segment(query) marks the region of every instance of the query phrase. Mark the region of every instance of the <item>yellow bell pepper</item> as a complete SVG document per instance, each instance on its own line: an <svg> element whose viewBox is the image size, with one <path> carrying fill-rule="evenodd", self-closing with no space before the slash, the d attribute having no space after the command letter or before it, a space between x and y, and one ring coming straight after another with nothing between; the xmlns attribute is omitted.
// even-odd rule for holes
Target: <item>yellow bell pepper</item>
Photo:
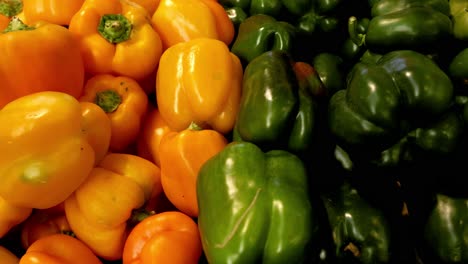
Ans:
<svg viewBox="0 0 468 264"><path fill-rule="evenodd" d="M162 117L172 130L181 131L189 127L192 122L203 128L211 128L223 134L230 132L233 128L239 107L243 72L241 63L238 57L231 52L226 44L219 40L208 38L198 38L185 42L179 43L167 49L161 57L156 78L156 94L158 108Z"/></svg>
<svg viewBox="0 0 468 264"><path fill-rule="evenodd" d="M80 9L71 19L69 26L69 31L76 35L81 48L87 73L92 75L102 73L106 73L127 76L139 80L143 79L153 73L157 66L160 57L162 53L162 42L159 35L153 28L151 22L151 16L145 8L128 0L86 0L83 4Z"/></svg>
<svg viewBox="0 0 468 264"><path fill-rule="evenodd" d="M100 107L106 114L110 120L112 133L109 147L111 151L122 152L129 146L136 141L144 115L147 109L148 101L147 95L135 79L124 76L116 76L108 74L97 74L87 80L84 87L82 96L78 99L82 102L88 102L93 103Z"/></svg>
<svg viewBox="0 0 468 264"><path fill-rule="evenodd" d="M32 208L22 207L18 207L13 205L9 203L0 196L0 238L7 234L12 228L23 222L30 216L32 212Z"/></svg>
<svg viewBox="0 0 468 264"><path fill-rule="evenodd" d="M162 189L160 181L160 169L153 163L136 155L120 153L109 153L104 158L90 173L85 182L71 195L65 201L65 213L69 224L76 237L82 241L98 256L107 260L116 260L121 259L124 245L130 227L129 223L134 210L143 208L146 202L152 197L154 188ZM159 182L159 186L155 187L155 182Z"/></svg>
<svg viewBox="0 0 468 264"><path fill-rule="evenodd" d="M30 94L19 98L4 106L0 111L0 123L5 125L0 126L0 170L0 196L10 203L15 206L43 209L57 205L66 199L87 177L94 165L95 157L94 151L82 130L82 110L79 101L70 95L65 93L52 91L47 91Z"/></svg>
<svg viewBox="0 0 468 264"><path fill-rule="evenodd" d="M164 49L178 43L183 42L200 37L214 38L222 41L229 45L232 41L234 37L234 26L221 4L214 0L161 0L156 10L152 16L153 27L160 35L163 42Z"/></svg>
<svg viewBox="0 0 468 264"><path fill-rule="evenodd" d="M0 259L2 264L15 264L19 263L19 258L8 249L6 247L2 246L0 246Z"/></svg>

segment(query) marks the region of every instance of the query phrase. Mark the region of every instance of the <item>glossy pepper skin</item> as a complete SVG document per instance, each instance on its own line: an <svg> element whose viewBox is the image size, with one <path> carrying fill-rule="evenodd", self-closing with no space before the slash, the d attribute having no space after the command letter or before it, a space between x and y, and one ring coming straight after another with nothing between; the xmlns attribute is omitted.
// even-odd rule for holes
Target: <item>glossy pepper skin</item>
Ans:
<svg viewBox="0 0 468 264"><path fill-rule="evenodd" d="M466 238L468 234L468 229L465 224L468 220L468 199L465 197L458 197L446 194L438 193L436 196L436 202L428 217L424 227L424 240L428 249L436 258L439 263L466 263L468 260L468 242Z"/></svg>
<svg viewBox="0 0 468 264"><path fill-rule="evenodd" d="M338 24L338 18L335 13L340 6L342 2L341 0L321 0L319 1L307 0L296 1L282 0L221 0L219 2L228 9L228 8L237 7L243 9L249 16L253 16L257 14L263 14L278 18L284 19L288 22L294 25L297 30L302 33L311 34L318 31L326 32L331 31L336 29Z"/></svg>
<svg viewBox="0 0 468 264"><path fill-rule="evenodd" d="M195 125L193 125L188 128L180 132L169 132L161 139L159 151L161 174L161 181L164 192L171 203L182 212L191 217L197 217L199 212L197 201L196 184L198 173L202 165L209 159L221 151L228 143L227 139L220 133L215 130L209 129L202 129Z"/></svg>
<svg viewBox="0 0 468 264"><path fill-rule="evenodd" d="M191 218L182 212L176 211L168 211L149 216L140 222L131 230L125 243L122 260L122 264L152 264L160 263L183 264L197 264L202 254L202 246L197 223Z"/></svg>
<svg viewBox="0 0 468 264"><path fill-rule="evenodd" d="M321 197L325 207L331 231L333 234L334 250L334 254L338 263L389 263L391 253L390 248L391 238L391 234L388 220L381 210L373 206L359 194L358 190L345 180L341 185L330 191L323 193Z"/></svg>
<svg viewBox="0 0 468 264"><path fill-rule="evenodd" d="M154 29L160 34L163 44L164 50L178 43L187 41L196 38L211 38L219 40L229 46L232 41L235 33L233 24L222 6L215 0L161 0L151 19Z"/></svg>
<svg viewBox="0 0 468 264"><path fill-rule="evenodd" d="M100 74L109 74L122 75L139 80L141 80L153 73L157 66L158 62L163 50L161 38L157 32L153 29L150 15L145 8L130 1L126 0L110 0L105 2L94 0L86 0L83 4L80 9L72 18L69 24L69 30L77 39L76 43L79 43L84 62L86 72L91 75Z"/></svg>
<svg viewBox="0 0 468 264"><path fill-rule="evenodd" d="M315 110L314 101L306 86L300 85L295 73L293 59L285 52L276 50L263 53L250 62L245 69L243 78L242 93L238 114L235 125L235 139L254 143L263 148L276 148L289 150L297 153L305 151L311 147L313 139Z"/></svg>
<svg viewBox="0 0 468 264"><path fill-rule="evenodd" d="M468 5L467 1L461 0L449 0L450 11L451 17L453 24L453 31L454 37L460 40L464 41L468 40L468 10L467 12Z"/></svg>
<svg viewBox="0 0 468 264"><path fill-rule="evenodd" d="M35 23L39 21L45 21L59 25L65 26L69 25L71 19L75 14L81 7L85 0L60 1L60 0L23 0L23 12L27 22L30 23Z"/></svg>
<svg viewBox="0 0 468 264"><path fill-rule="evenodd" d="M398 49L429 50L446 40L452 38L453 26L450 16L448 1L444 0L432 1L423 1L407 0L401 1L381 0L373 5L371 11L372 16L365 34L360 34L354 31L355 26L350 26L349 32L356 44L365 46L372 51L383 53ZM350 17L350 24L356 23L356 17Z"/></svg>
<svg viewBox="0 0 468 264"><path fill-rule="evenodd" d="M19 264L61 264L65 263L74 264L82 263L97 264L102 264L101 260L92 252L90 248L81 241L71 236L63 234L55 234L53 235L46 236L34 242L20 258Z"/></svg>
<svg viewBox="0 0 468 264"><path fill-rule="evenodd" d="M384 55L357 63L349 73L347 81L347 88L337 92L332 96L328 109L328 123L331 132L345 149L359 152L368 158L389 148L403 138L408 137L412 145L418 145L427 151L439 153L449 153L457 143L457 137L445 132L450 131L453 127L439 126L449 111L454 99L454 91L452 83L446 73L439 68L437 64L423 54L409 50L391 51ZM439 133L435 134L430 130L435 128ZM447 121L457 123L454 118ZM456 126L454 135L458 134Z"/></svg>
<svg viewBox="0 0 468 264"><path fill-rule="evenodd" d="M32 212L32 208L26 207L21 207L15 206L8 202L0 196L0 238L4 237L13 227L17 226L26 220L30 216Z"/></svg>
<svg viewBox="0 0 468 264"><path fill-rule="evenodd" d="M0 78L2 81L2 92L0 96L0 108L9 102L19 97L36 92L47 91L57 91L67 93L76 98L80 96L83 88L84 80L84 64L78 43L71 33L64 27L51 23L41 22L30 24L24 24L19 18L15 18L10 21L8 28L4 31L0 33L0 55L4 63L0 63Z"/></svg>
<svg viewBox="0 0 468 264"><path fill-rule="evenodd" d="M123 151L131 144L136 142L144 116L147 110L148 104L148 96L135 79L126 76L106 74L96 74L87 80L83 89L83 95L78 99L82 102L93 103L100 107L106 114L110 120L111 126L111 137L109 145L110 150L115 151Z"/></svg>
<svg viewBox="0 0 468 264"><path fill-rule="evenodd" d="M275 150L265 153L254 144L247 142L232 142L202 166L197 179L197 192L199 208L198 223L204 252L209 263L302 263L306 258L309 251L308 246L312 241L317 231L316 219L310 200L308 188L308 177L303 163L298 157L288 152L280 150Z"/></svg>
<svg viewBox="0 0 468 264"><path fill-rule="evenodd" d="M258 14L249 17L240 23L238 32L235 40L230 50L241 59L243 63L248 63L266 51L275 50L280 50L288 52L292 51L296 30L291 24L283 21L278 21L270 15Z"/></svg>
<svg viewBox="0 0 468 264"><path fill-rule="evenodd" d="M82 130L82 110L79 101L70 95L65 93L50 91L45 91L24 96L13 101L0 110L0 121L9 125L0 127L1 142L0 146L3 151L0 157L0 171L1 175L0 196L10 203L16 206L42 209L54 206L65 200L86 178L94 165L95 157L94 151Z"/></svg>
<svg viewBox="0 0 468 264"><path fill-rule="evenodd" d="M229 50L228 46L222 41L210 38L199 38L177 44L167 49L162 56L159 65L156 78L156 95L159 112L172 130L181 131L189 127L192 122L203 128L209 127L223 134L228 133L233 129L238 110L241 93L243 69L239 58Z"/></svg>
<svg viewBox="0 0 468 264"><path fill-rule="evenodd" d="M74 234L90 248L97 255L107 260L116 260L121 258L124 244L128 233L128 223L133 211L143 207L151 197L156 182L161 182L157 178L160 174L159 169L156 165L145 159L131 154L117 153L108 153L98 165L93 168L85 182L71 195L65 201L65 213L70 226Z"/></svg>
<svg viewBox="0 0 468 264"><path fill-rule="evenodd" d="M82 111L82 131L91 147L93 148L95 155L95 165L99 163L102 160L109 150L111 140L112 132L112 125L110 119L104 111L104 110L94 103L81 101L80 103Z"/></svg>

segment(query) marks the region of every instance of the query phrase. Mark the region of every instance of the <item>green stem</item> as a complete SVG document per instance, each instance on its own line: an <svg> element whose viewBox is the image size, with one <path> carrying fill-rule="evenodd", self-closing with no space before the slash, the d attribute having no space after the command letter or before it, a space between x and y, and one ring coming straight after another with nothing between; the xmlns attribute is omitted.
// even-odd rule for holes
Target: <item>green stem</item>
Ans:
<svg viewBox="0 0 468 264"><path fill-rule="evenodd" d="M22 11L23 7L23 2L20 0L0 0L0 14L1 14L7 17L12 17L17 15Z"/></svg>
<svg viewBox="0 0 468 264"><path fill-rule="evenodd" d="M352 41L357 45L360 46L364 45L365 41L365 34L359 34L357 31L358 26L357 19L356 17L352 16L351 16L348 21L348 32Z"/></svg>
<svg viewBox="0 0 468 264"><path fill-rule="evenodd" d="M2 33L6 33L14 31L29 30L34 30L35 28L36 27L32 27L25 24L17 17L13 17L10 21L8 25L3 31Z"/></svg>
<svg viewBox="0 0 468 264"><path fill-rule="evenodd" d="M198 131L203 130L203 128L194 122L191 122L191 123L188 128L190 130Z"/></svg>
<svg viewBox="0 0 468 264"><path fill-rule="evenodd" d="M134 211L133 209L131 216L128 221L128 223L130 226L134 226L136 225L148 217L153 215L156 213L153 211L149 211L145 209L135 209Z"/></svg>
<svg viewBox="0 0 468 264"><path fill-rule="evenodd" d="M96 93L95 104L96 104L102 108L106 113L111 113L115 111L119 106L121 104L122 100L121 96L115 91L113 90L107 90Z"/></svg>
<svg viewBox="0 0 468 264"><path fill-rule="evenodd" d="M132 25L128 19L124 16L120 14L110 14L106 15L103 15L98 26L98 31L102 37L103 37L108 41L113 44L122 42L128 40L130 37L132 29Z"/></svg>

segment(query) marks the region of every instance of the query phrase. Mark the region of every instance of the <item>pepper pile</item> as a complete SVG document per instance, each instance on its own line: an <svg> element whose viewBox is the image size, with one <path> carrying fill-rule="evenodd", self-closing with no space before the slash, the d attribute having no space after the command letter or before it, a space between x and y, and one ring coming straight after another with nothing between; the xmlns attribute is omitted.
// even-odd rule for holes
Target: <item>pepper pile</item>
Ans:
<svg viewBox="0 0 468 264"><path fill-rule="evenodd" d="M265 263L468 263L468 178L464 175L468 145L468 0L459 0L121 0L0 0L0 78L2 85L0 105L0 263L182 264Z"/></svg>

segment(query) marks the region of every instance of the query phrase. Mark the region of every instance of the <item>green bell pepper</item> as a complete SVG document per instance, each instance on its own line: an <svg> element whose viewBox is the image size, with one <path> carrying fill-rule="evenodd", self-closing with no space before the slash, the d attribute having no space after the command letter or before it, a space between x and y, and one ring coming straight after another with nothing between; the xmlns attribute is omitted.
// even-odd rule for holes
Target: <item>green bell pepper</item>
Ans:
<svg viewBox="0 0 468 264"><path fill-rule="evenodd" d="M308 178L304 164L298 157L288 152L280 150L273 150L266 153L252 143L246 142L231 142L219 153L202 165L197 178L197 194L199 210L198 223L204 252L209 263L240 263L244 264L255 263L271 264L276 263L304 263L313 249L315 239L318 232L317 217L314 213L309 191Z"/></svg>
<svg viewBox="0 0 468 264"><path fill-rule="evenodd" d="M244 64L248 63L252 60L266 51L275 50L291 51L293 47L293 42L296 32L294 27L289 23L282 21L278 21L269 15L259 14L248 17L240 23L238 32L236 38L232 44L231 51L239 57Z"/></svg>
<svg viewBox="0 0 468 264"><path fill-rule="evenodd" d="M325 206L330 228L333 235L334 249L333 253L336 257L337 263L388 263L391 258L391 231L387 217L383 213L381 209L375 207L360 195L358 191L348 180L344 180L340 186L324 193L321 196Z"/></svg>
<svg viewBox="0 0 468 264"><path fill-rule="evenodd" d="M258 14L265 14L276 18L280 20L284 20L296 26L300 32L309 34L314 33L317 29L320 31L327 32L335 30L338 26L339 18L340 17L337 12L343 1L341 0L297 0L293 1L289 0L221 0L218 2L226 8L238 7L243 9L245 13L251 16Z"/></svg>
<svg viewBox="0 0 468 264"><path fill-rule="evenodd" d="M353 40L358 45L365 45L368 49L382 53L388 52L392 50L411 49L419 51L429 51L434 48L452 38L452 23L447 0L434 0L430 1L424 0L404 0L400 1L386 0L381 0L374 4L371 10L372 15L366 33L362 34L354 30L355 26L349 26L349 33ZM356 23L356 17L351 17L349 23Z"/></svg>
<svg viewBox="0 0 468 264"><path fill-rule="evenodd" d="M296 154L306 152L312 146L315 123L315 103L310 91L306 89L308 85L299 85L291 57L285 52L276 50L266 52L252 60L245 69L243 79L242 94L237 118L234 129L234 140L251 142L256 144L264 150L275 149L282 149L290 151Z"/></svg>
<svg viewBox="0 0 468 264"><path fill-rule="evenodd" d="M454 90L452 82L446 73L438 67L436 63L426 56L415 51L407 50L400 50L377 56L375 62L370 58L356 64L349 73L347 81L347 88L336 92L330 100L328 111L328 122L331 133L336 137L338 144L351 156L362 156L364 160L371 159L379 159L383 151L390 148L406 137L411 144L415 144L428 151L442 153L448 153L457 145L458 135L461 134L462 126L459 119L449 115L444 119L454 102Z"/></svg>
<svg viewBox="0 0 468 264"><path fill-rule="evenodd" d="M455 37L460 40L467 41L468 39L468 1L464 0L449 0L450 12L453 23L453 33Z"/></svg>
<svg viewBox="0 0 468 264"><path fill-rule="evenodd" d="M448 70L450 77L452 77L455 85L458 86L463 94L467 94L466 86L467 88L468 86L468 48L464 48L456 54L450 62Z"/></svg>
<svg viewBox="0 0 468 264"><path fill-rule="evenodd" d="M438 263L468 263L468 213L468 197L454 197L439 193L436 196L436 203L425 224L424 233L426 245L431 253L430 259L433 260L433 254L436 258Z"/></svg>

